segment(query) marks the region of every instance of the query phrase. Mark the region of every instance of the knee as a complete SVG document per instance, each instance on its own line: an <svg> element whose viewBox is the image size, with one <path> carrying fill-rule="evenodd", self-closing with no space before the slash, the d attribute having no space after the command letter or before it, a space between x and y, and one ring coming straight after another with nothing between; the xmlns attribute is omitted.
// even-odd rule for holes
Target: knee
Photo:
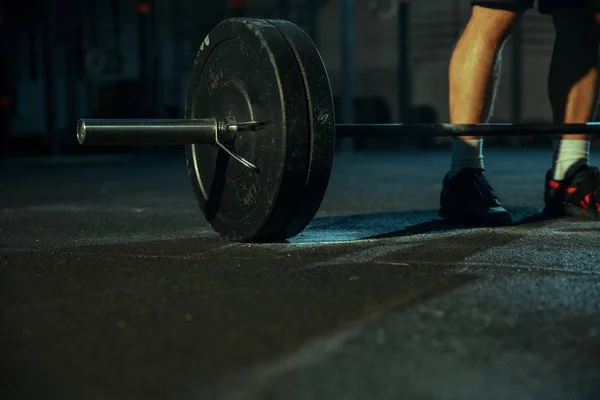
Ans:
<svg viewBox="0 0 600 400"><path fill-rule="evenodd" d="M506 39L514 27L519 21L524 11L501 8L496 8L480 6L474 6L468 24L468 28L473 30L477 33L477 37L491 44L496 44L501 45Z"/></svg>

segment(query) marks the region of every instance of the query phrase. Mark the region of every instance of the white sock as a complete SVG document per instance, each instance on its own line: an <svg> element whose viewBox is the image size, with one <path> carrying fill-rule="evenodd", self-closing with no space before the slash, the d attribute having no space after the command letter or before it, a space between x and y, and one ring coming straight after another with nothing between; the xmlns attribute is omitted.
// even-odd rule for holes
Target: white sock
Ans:
<svg viewBox="0 0 600 400"><path fill-rule="evenodd" d="M464 140L453 138L451 143L452 151L452 158L451 169L449 174L450 178L454 176L463 169L468 167L484 169L483 154L483 139Z"/></svg>
<svg viewBox="0 0 600 400"><path fill-rule="evenodd" d="M553 172L553 179L558 181L563 180L568 169L580 160L585 160L587 164L589 161L590 140L574 140L568 139L564 140L556 139L554 143Z"/></svg>

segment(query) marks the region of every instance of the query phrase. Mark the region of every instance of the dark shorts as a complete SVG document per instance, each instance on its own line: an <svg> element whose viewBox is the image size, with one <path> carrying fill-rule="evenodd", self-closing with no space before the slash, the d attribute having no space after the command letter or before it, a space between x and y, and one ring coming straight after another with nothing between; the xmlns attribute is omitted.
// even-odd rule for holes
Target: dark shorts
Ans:
<svg viewBox="0 0 600 400"><path fill-rule="evenodd" d="M549 14L553 12L553 10L561 8L591 8L597 11L600 11L600 0L537 0L539 11L544 14ZM470 4L491 7L499 7L517 10L520 10L533 8L535 1L531 0L472 0Z"/></svg>

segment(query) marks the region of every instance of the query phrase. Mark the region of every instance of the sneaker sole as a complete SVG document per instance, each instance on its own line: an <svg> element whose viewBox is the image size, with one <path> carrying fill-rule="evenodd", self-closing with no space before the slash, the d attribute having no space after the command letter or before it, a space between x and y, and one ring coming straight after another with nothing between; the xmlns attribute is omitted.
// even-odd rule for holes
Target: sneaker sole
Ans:
<svg viewBox="0 0 600 400"><path fill-rule="evenodd" d="M578 206L570 204L565 204L564 208L559 211L550 209L544 209L542 215L545 217L554 219L563 218L569 218L581 220L588 220L592 221L596 220L600 220L600 216L596 211L586 210Z"/></svg>
<svg viewBox="0 0 600 400"><path fill-rule="evenodd" d="M452 213L445 210L441 209L438 214L443 219L456 225L472 227L492 227L513 225L512 218L508 212L502 208L495 211L493 210L487 213L477 215Z"/></svg>

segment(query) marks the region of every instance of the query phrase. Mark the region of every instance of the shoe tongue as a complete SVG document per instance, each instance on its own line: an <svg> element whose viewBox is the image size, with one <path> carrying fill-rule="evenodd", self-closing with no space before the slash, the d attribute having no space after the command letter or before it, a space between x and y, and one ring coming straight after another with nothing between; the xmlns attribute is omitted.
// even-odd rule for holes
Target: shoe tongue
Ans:
<svg viewBox="0 0 600 400"><path fill-rule="evenodd" d="M475 178L469 181L472 186L479 194L483 198L489 200L493 200L496 198L491 187L487 181L485 177L484 170L479 168L471 168L471 177Z"/></svg>
<svg viewBox="0 0 600 400"><path fill-rule="evenodd" d="M470 167L466 167L468 168L464 168L459 174L462 174L466 176L471 175L482 175L484 174L484 170L480 168Z"/></svg>
<svg viewBox="0 0 600 400"><path fill-rule="evenodd" d="M570 168L565 177L565 182L573 192L569 192L571 201L579 202L586 197L584 196L591 195L594 197L592 203L596 202L597 191L600 187L600 173L597 168L590 167L586 160L579 161Z"/></svg>

